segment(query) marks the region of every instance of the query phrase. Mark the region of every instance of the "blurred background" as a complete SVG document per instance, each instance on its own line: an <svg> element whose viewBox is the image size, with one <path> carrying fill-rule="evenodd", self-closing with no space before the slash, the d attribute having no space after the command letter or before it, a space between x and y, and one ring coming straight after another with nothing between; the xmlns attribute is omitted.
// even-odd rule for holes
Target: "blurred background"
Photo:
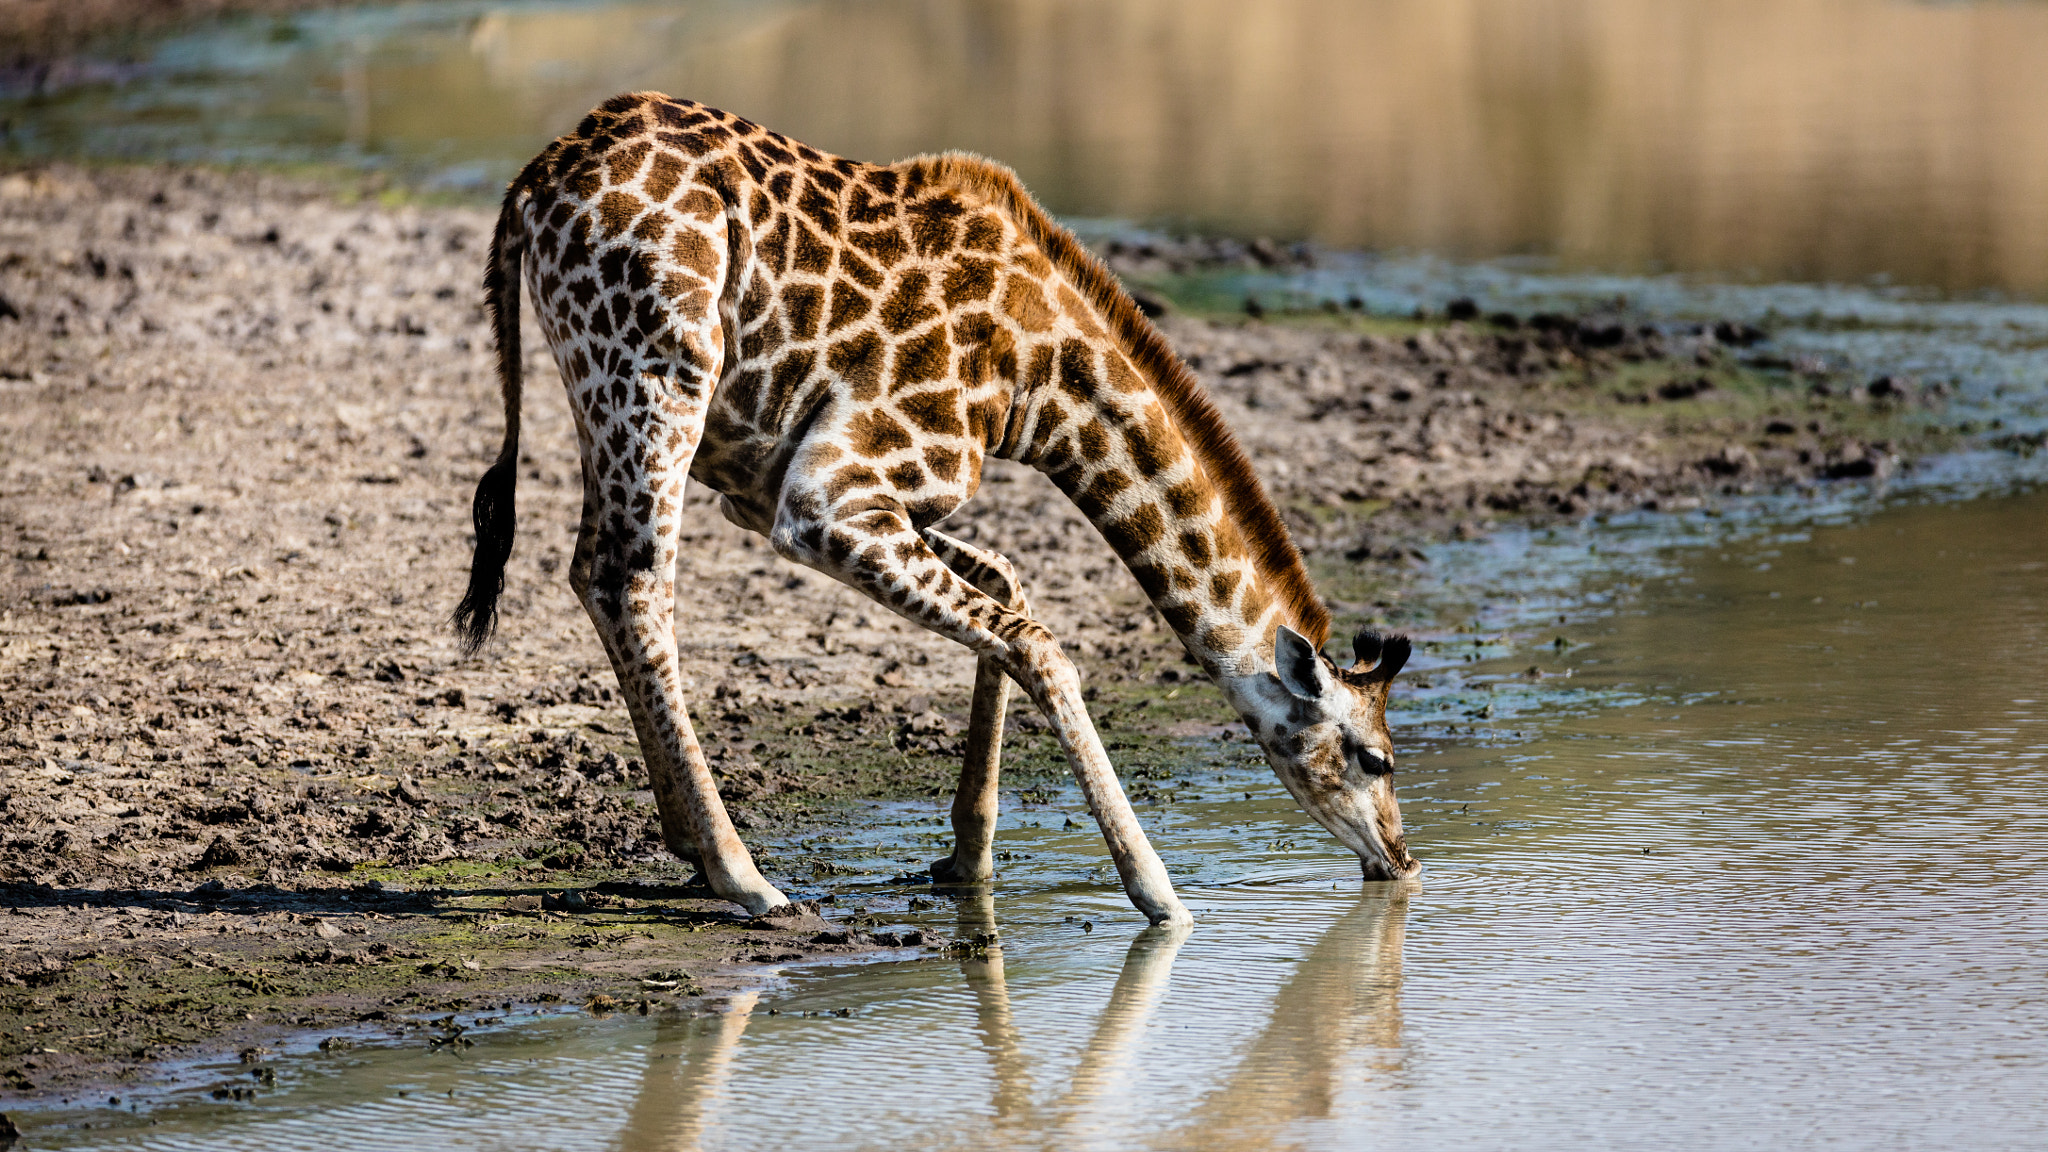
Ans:
<svg viewBox="0 0 2048 1152"><path fill-rule="evenodd" d="M1901 0L1258 0L494 0L303 8L293 0L246 0L260 10L178 24L163 13L232 11L235 0L172 0L150 5L152 28L110 17L93 30L93 1L10 0L8 65L0 80L0 159L70 157L283 163L370 169L409 189L483 200L530 155L609 93L648 87L722 106L841 155L878 162L945 147L974 150L1010 163L1057 214L1154 227L1460 258L1538 257L1567 269L1700 273L1716 279L1914 285L1960 294L2042 295L2048 279L2048 3L1920 3Z"/></svg>

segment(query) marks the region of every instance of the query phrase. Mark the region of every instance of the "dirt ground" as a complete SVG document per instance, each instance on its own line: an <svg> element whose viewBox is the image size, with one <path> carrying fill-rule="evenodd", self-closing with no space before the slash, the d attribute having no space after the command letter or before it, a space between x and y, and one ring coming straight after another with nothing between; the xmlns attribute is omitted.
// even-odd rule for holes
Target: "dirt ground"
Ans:
<svg viewBox="0 0 2048 1152"><path fill-rule="evenodd" d="M0 1097L143 1075L166 1056L340 1026L406 1028L426 1013L553 998L676 1005L757 963L834 950L945 945L889 929L890 905L750 923L707 896L661 848L644 772L602 654L565 581L580 492L566 407L537 331L532 331L519 529L498 640L464 659L446 625L468 567L470 491L498 447L501 420L477 285L491 220L484 210L387 204L276 177L195 170L49 168L0 173L0 929ZM1399 587L1426 574L1426 544L1507 519L1575 518L1620 508L1676 508L1759 487L1880 476L1929 445L1940 396L1904 380L1847 381L1772 361L1766 334L1730 324L1688 330L1618 317L1480 317L1457 305L1450 315L1403 321L1325 313L1279 317L1165 315L1161 325L1215 394L1320 571L1368 572L1386 595L1335 606L1342 626L1400 617ZM688 691L723 792L750 839L787 844L866 799L942 797L958 757L971 661L727 524L699 492L678 609ZM1084 668L1104 730L1142 776L1146 736L1230 719L1213 696L1164 694L1188 672L1176 647L1094 530L1038 475L1000 463L949 529L1016 559L1035 607ZM1014 716L1008 764L1026 784L1064 771L1042 723ZM1205 246L1113 250L1112 262L1131 276L1245 255ZM799 886L833 866L794 849L763 859L766 874Z"/></svg>

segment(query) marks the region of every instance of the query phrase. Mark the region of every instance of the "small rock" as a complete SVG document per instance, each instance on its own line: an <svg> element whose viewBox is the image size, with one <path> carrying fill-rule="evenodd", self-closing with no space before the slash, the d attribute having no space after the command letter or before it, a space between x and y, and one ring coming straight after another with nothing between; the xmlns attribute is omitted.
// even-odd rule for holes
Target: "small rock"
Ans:
<svg viewBox="0 0 2048 1152"><path fill-rule="evenodd" d="M1715 385L1707 376L1698 376L1693 378L1668 381L1657 388L1656 393L1659 398L1668 401L1675 401L1689 399L1714 390Z"/></svg>
<svg viewBox="0 0 2048 1152"><path fill-rule="evenodd" d="M1754 325L1727 320L1722 320L1713 327L1713 334L1717 342L1730 346L1747 348L1768 338L1768 332Z"/></svg>
<svg viewBox="0 0 2048 1152"><path fill-rule="evenodd" d="M244 851L224 833L216 836L193 867L197 870L238 865L245 861Z"/></svg>
<svg viewBox="0 0 2048 1152"><path fill-rule="evenodd" d="M587 912L592 908L591 903L582 891L572 889L557 893L548 893L541 898L541 907L548 910L576 912Z"/></svg>
<svg viewBox="0 0 2048 1152"><path fill-rule="evenodd" d="M1887 454L1851 440L1832 453L1822 469L1822 475L1827 479L1882 478L1890 473L1891 460Z"/></svg>
<svg viewBox="0 0 2048 1152"><path fill-rule="evenodd" d="M954 727L951 721L935 711L923 711L904 722L903 729L906 733L921 735L951 735Z"/></svg>
<svg viewBox="0 0 2048 1152"><path fill-rule="evenodd" d="M345 934L342 929L326 919L322 919L315 923L314 932L318 938L330 940L342 938Z"/></svg>
<svg viewBox="0 0 2048 1152"><path fill-rule="evenodd" d="M1738 444L1729 444L1719 452L1700 461L1700 465L1707 471L1718 476L1733 476L1743 474L1755 466L1754 456L1744 447Z"/></svg>
<svg viewBox="0 0 2048 1152"><path fill-rule="evenodd" d="M814 901L799 901L772 909L747 923L750 928L803 933L812 935L830 931L834 928L822 915L819 905Z"/></svg>

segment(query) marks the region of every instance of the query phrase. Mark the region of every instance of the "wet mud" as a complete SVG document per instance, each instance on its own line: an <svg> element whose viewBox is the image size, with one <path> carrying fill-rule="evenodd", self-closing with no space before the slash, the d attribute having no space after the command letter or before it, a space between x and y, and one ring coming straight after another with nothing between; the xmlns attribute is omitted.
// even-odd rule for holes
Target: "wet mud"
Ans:
<svg viewBox="0 0 2048 1152"><path fill-rule="evenodd" d="M166 1058L327 1028L416 1029L434 1014L561 999L628 1011L745 978L745 966L878 948L943 946L825 906L789 923L745 922L666 855L629 721L565 574L580 502L573 433L539 334L532 331L519 527L498 640L464 659L446 623L468 570L470 491L497 449L500 418L477 282L491 220L480 208L417 206L273 176L185 169L48 167L0 173L0 925L0 1096L148 1076ZM1315 566L1383 590L1375 599L1334 605L1342 623L1399 618L1399 589L1428 575L1428 546L1509 520L1573 519L1626 508L1697 508L1729 494L1881 478L1943 444L1940 391L1903 378L1849 379L1773 357L1769 334L1734 324L1676 327L1633 316L1485 316L1460 301L1429 315L1187 313L1151 297L1163 328L1217 397ZM799 838L847 819L862 801L945 797L960 754L973 661L729 526L697 492L678 607L687 693L723 794L771 878L812 892L836 865ZM983 490L948 530L1015 559L1037 610L1083 669L1107 743L1135 794L1175 771L1175 737L1219 731L1229 719L1093 528L1038 475L993 461ZM1037 717L1015 714L1005 755L1010 785L1029 794L1066 770ZM1249 247L1190 242L1189 251L1110 250L1131 277L1267 257ZM900 860L911 878L942 849Z"/></svg>

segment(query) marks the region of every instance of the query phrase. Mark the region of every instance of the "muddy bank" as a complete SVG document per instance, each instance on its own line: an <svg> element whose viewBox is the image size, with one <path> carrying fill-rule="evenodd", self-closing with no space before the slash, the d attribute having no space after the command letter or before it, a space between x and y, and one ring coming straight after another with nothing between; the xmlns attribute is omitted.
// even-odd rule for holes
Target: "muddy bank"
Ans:
<svg viewBox="0 0 2048 1152"><path fill-rule="evenodd" d="M734 965L850 948L927 945L883 937L899 895L777 930L690 893L685 870L664 852L631 729L565 574L579 500L573 434L538 332L531 331L520 523L499 638L480 658L462 658L444 624L468 569L468 499L501 431L476 283L491 220L482 210L381 205L259 174L56 168L0 174L0 884L0 1076L20 1092L133 1070L196 1044L260 1044L260 1033L540 997L665 995ZM1425 572L1428 542L1504 519L1575 517L1628 507L1693 507L1729 492L1880 477L1941 440L1938 393L1902 379L1859 380L1773 359L1767 335L1731 326L1676 330L1629 317L1481 317L1463 307L1423 318L1165 315L1162 326L1215 393L1317 565L1372 572L1386 597L1340 607L1341 623L1400 618L1399 586ZM757 844L834 823L861 799L942 797L957 765L971 661L837 585L781 561L694 495L678 630L699 730L739 825ZM1128 575L1081 517L1038 475L997 463L950 530L1016 559L1036 608L1084 668L1106 736L1135 792L1171 767L1159 734L1210 731L1230 717L1189 671ZM1017 714L1006 754L1012 784L1027 789L1065 770L1044 725ZM830 854L793 847L764 853L763 872L796 893L834 873ZM896 854L907 877L938 852L921 843Z"/></svg>

